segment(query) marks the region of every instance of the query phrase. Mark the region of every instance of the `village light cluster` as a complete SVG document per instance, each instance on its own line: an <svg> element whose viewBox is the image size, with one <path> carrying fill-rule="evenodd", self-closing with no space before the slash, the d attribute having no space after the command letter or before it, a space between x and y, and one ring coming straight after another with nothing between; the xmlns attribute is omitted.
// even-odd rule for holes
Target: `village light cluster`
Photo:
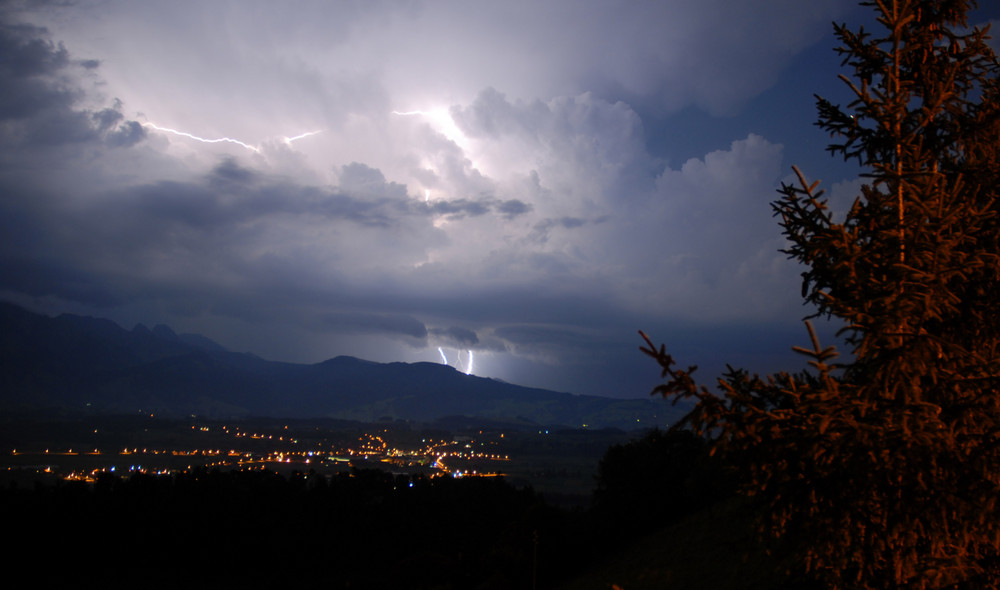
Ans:
<svg viewBox="0 0 1000 590"><path fill-rule="evenodd" d="M500 469L482 467L509 460L509 455L487 452L488 447L496 444L487 433L481 440L459 436L458 440L422 439L415 445L395 445L386 439L386 432L365 433L350 444L312 443L308 449L297 437L282 433L243 430L238 426L220 426L214 432L211 426L193 425L190 430L195 433L216 434L220 432L235 443L232 447L246 447L249 440L257 449L237 448L185 448L117 447L113 450L91 448L84 451L71 448L61 449L12 449L11 457L38 458L44 460L26 467L45 473L54 474L66 480L93 482L104 472L124 476L131 474L162 475L190 472L195 469L248 470L308 469L341 471L352 466L376 463L391 471L427 473L432 476L502 476ZM66 470L54 459L87 456L100 465ZM260 450L268 445L274 445L270 449Z"/></svg>

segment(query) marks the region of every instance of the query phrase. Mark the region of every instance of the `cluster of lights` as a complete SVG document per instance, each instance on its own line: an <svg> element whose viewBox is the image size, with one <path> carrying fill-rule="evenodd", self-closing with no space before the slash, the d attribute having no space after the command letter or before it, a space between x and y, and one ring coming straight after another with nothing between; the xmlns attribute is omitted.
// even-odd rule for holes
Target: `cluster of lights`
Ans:
<svg viewBox="0 0 1000 590"><path fill-rule="evenodd" d="M124 475L135 473L159 475L190 471L193 467L189 463L184 469L150 468L135 460L141 458L150 463L160 462L159 456L204 459L196 463L200 467L246 470L276 464L309 464L326 461L331 464L351 462L350 457L371 458L400 467L429 466L440 474L460 477L468 475L496 475L496 473L480 473L476 470L451 468L444 461L507 461L510 457L474 449L472 440L453 441L429 439L422 439L417 448L400 448L390 444L381 433L366 433L357 439L357 443L346 448L339 448L335 445L320 444L312 450L293 449L272 450L265 453L217 448L169 449L142 447L125 447L109 454L129 458L130 463ZM284 433L246 432L223 425L218 431L233 438L297 444L297 439ZM65 450L45 449L42 453L13 449L11 455L104 455L99 448L82 452L70 448ZM74 472L61 476L71 480L92 481L101 473L116 473L116 466L106 466L90 471ZM190 429L195 432L210 433L212 427L194 424ZM44 466L45 472L53 474L53 466ZM479 446L488 444L480 441Z"/></svg>

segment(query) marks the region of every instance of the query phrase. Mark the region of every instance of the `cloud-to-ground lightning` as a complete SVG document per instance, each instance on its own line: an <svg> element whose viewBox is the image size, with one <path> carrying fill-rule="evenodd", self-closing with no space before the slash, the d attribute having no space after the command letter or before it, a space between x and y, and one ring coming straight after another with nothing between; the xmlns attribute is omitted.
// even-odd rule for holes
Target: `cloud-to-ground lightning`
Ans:
<svg viewBox="0 0 1000 590"><path fill-rule="evenodd" d="M468 355L468 359L466 364L465 375L471 375L474 369L474 354L472 350L468 349L467 351ZM459 365L462 363L461 355L462 351L458 350L456 363ZM458 365L455 368L461 370Z"/></svg>
<svg viewBox="0 0 1000 590"><path fill-rule="evenodd" d="M468 355L468 359L466 365L465 374L470 375L473 373L474 367L474 352L469 348L467 351ZM443 348L439 346L438 350L445 365L450 365ZM461 370L459 367L462 362L462 351L458 349L457 354L456 367L454 368Z"/></svg>

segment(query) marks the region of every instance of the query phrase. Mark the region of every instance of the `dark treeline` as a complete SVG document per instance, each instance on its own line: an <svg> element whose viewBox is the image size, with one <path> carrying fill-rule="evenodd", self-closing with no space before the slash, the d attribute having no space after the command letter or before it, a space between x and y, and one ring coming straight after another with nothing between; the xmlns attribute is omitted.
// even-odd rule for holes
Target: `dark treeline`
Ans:
<svg viewBox="0 0 1000 590"><path fill-rule="evenodd" d="M0 491L0 511L7 537L15 542L7 562L35 573L51 583L95 580L105 586L185 587L464 588L556 588L578 577L597 562L651 531L665 526L726 496L724 481L706 459L704 442L685 433L652 432L642 439L611 447L601 463L592 507L572 510L553 506L531 487L515 487L501 478L461 478L396 475L380 470L358 470L328 477L312 472L284 476L270 471L198 471L167 476L103 474L95 483L61 482L33 487L13 484Z"/></svg>
<svg viewBox="0 0 1000 590"><path fill-rule="evenodd" d="M494 587L527 587L531 584L536 530L543 559L549 560L549 544L540 542L560 533L559 513L549 508L530 489L518 490L497 479L410 478L376 470L358 470L328 479L320 475L295 473L288 477L271 472L200 471L170 476L131 475L127 479L105 474L93 485L71 482L28 490L5 490L2 501L3 519L24 559L13 562L45 567L33 571L60 571L66 579L101 577L108 583L133 581L142 586L263 587L386 588L476 587L488 581Z"/></svg>

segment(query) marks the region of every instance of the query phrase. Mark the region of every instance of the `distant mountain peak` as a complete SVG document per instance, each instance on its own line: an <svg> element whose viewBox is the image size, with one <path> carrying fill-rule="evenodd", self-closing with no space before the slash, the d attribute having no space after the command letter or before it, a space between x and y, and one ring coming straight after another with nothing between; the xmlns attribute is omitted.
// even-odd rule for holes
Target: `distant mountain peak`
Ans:
<svg viewBox="0 0 1000 590"><path fill-rule="evenodd" d="M205 336L200 334L184 333L178 335L179 340L185 344L205 351L214 352L229 352L226 348Z"/></svg>
<svg viewBox="0 0 1000 590"><path fill-rule="evenodd" d="M165 324L157 324L152 330L152 334L163 339L176 342L180 340L175 331Z"/></svg>
<svg viewBox="0 0 1000 590"><path fill-rule="evenodd" d="M351 364L362 365L374 365L381 364L374 361L370 361L347 355L340 355L322 362L319 364L332 364L347 365Z"/></svg>
<svg viewBox="0 0 1000 590"><path fill-rule="evenodd" d="M578 427L649 427L672 422L668 417L678 412L668 405L646 399L628 400L576 395L514 385L485 377L469 376L451 366L435 362L383 363L342 355L314 365L270 362L251 355L230 352L201 335L179 334L161 323L151 330L139 323L129 332L110 320L65 314L54 319L14 307L0 306L0 366L5 367L0 395L0 413L9 408L43 408L84 412L132 414L140 410L167 416L201 415L228 418L263 416L288 418L321 417L375 422L385 416L427 423L450 415L479 420Z"/></svg>
<svg viewBox="0 0 1000 590"><path fill-rule="evenodd" d="M164 324L158 324L151 330L142 323L138 323L132 330L132 334L143 336L152 336L170 342L183 344L202 351L217 352L229 352L226 348L207 337L200 334L187 333L179 334L175 332L172 328Z"/></svg>

